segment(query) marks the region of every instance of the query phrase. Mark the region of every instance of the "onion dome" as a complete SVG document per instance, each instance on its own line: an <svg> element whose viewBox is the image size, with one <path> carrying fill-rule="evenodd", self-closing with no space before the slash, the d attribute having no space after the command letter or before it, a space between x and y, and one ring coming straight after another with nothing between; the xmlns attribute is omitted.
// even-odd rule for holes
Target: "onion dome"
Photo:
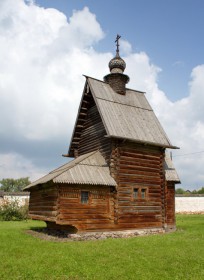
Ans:
<svg viewBox="0 0 204 280"><path fill-rule="evenodd" d="M123 73L126 67L126 64L124 60L120 57L118 53L117 53L115 57L114 58L110 60L109 64L109 68L111 73Z"/></svg>
<svg viewBox="0 0 204 280"><path fill-rule="evenodd" d="M104 81L109 84L112 89L117 93L123 95L127 94L126 93L126 85L129 81L129 77L123 73L126 67L126 64L124 60L120 57L119 52L119 40L121 36L119 35L117 35L116 40L115 40L117 48L115 57L110 60L109 64L110 74L109 74L104 77Z"/></svg>

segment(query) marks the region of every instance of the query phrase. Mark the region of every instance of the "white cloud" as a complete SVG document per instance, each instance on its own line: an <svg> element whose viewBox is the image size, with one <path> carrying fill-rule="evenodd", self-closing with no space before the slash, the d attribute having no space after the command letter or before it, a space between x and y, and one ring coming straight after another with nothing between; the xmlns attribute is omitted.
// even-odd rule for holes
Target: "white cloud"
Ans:
<svg viewBox="0 0 204 280"><path fill-rule="evenodd" d="M158 76L161 70L156 66L152 64L146 53L139 53L137 54L130 54L124 59L127 63L127 72L131 79L129 86L147 92L147 97L160 121L162 124L173 145L180 147L180 150L173 150L173 155L175 155L174 162L177 168L184 187L193 188L201 187L204 180L203 170L204 162L204 153L197 154L195 155L190 153L204 150L204 116L203 112L204 104L204 82L203 78L204 74L204 65L197 66L192 70L191 79L189 83L189 96L175 102L170 101L167 97L164 92L159 89L158 82ZM178 155L186 154L187 153L191 154L183 157Z"/></svg>
<svg viewBox="0 0 204 280"><path fill-rule="evenodd" d="M113 56L109 53L99 53L94 50L94 44L104 38L104 33L94 14L92 14L87 7L80 11L74 11L72 17L67 19L65 15L55 9L46 9L36 6L34 1L29 1L26 5L23 0L0 0L0 110L1 114L0 123L1 144L0 149L0 178L29 176L33 179L48 171L46 166L41 168L36 164L38 156L42 155L44 147L42 143L50 142L61 143L62 139L68 138L71 134L83 88L84 80L82 73L101 79L108 73L108 62ZM146 53L132 53L131 43L121 40L121 51L125 56L125 60L127 65L126 72L130 77L129 87L147 92L147 97L164 127L173 144L181 147L181 151L174 151L173 155L203 150L204 136L204 116L202 110L204 103L203 93L204 89L204 65L193 68L189 89L189 96L173 103L168 99L164 92L159 89L158 78L161 69L151 63L150 59ZM199 157L175 157L175 162L185 187L196 187L203 183L202 167L204 163L204 155ZM28 143L26 148L29 152L20 151L18 147L23 145ZM49 146L50 154L54 146ZM55 167L55 158L53 158L53 167Z"/></svg>
<svg viewBox="0 0 204 280"><path fill-rule="evenodd" d="M130 43L128 41L121 39L120 42L120 54L123 55L129 55L132 51L132 47Z"/></svg>
<svg viewBox="0 0 204 280"><path fill-rule="evenodd" d="M28 177L32 179L33 180L35 180L43 176L47 170L45 168L44 170L37 167L33 165L32 161L16 153L10 153L8 154L0 154L0 177L3 178L13 178L17 179L21 177Z"/></svg>
<svg viewBox="0 0 204 280"><path fill-rule="evenodd" d="M62 120L66 114L68 124L73 123L73 117L80 95L78 88L83 87L83 79L81 79L81 75L91 68L95 55L91 47L94 42L99 40L104 36L102 30L96 20L94 15L89 12L88 8L85 8L81 11L75 11L69 22L63 14L53 9L46 9L40 8L34 5L26 6L22 0L7 0L3 10L0 13L2 31L0 38L0 54L1 58L0 73L0 85L1 93L0 98L3 109L2 114L2 129L7 130L8 124L14 131L16 130L29 139L41 139L50 135L51 131L56 135L65 130ZM13 23L8 25L2 27L2 22L6 21ZM70 110L67 112L68 103ZM15 122L12 120L15 115Z"/></svg>

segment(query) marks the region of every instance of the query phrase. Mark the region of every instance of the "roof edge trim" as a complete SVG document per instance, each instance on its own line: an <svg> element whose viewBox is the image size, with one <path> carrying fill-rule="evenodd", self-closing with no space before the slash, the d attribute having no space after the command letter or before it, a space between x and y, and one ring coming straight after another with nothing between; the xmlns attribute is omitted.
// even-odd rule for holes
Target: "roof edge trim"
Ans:
<svg viewBox="0 0 204 280"><path fill-rule="evenodd" d="M160 147L174 149L180 149L179 147L171 145L166 145L152 142L141 140L136 140L129 138L121 137L113 135L107 135L104 137L110 138L114 138L123 140L127 140L133 142L144 144L144 145L147 144Z"/></svg>

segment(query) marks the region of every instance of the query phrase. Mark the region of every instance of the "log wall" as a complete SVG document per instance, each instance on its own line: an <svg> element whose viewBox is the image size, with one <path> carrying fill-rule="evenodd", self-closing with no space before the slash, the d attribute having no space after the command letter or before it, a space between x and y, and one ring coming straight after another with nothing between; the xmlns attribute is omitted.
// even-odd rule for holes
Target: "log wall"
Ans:
<svg viewBox="0 0 204 280"><path fill-rule="evenodd" d="M57 216L57 209L58 191L56 187L57 186L48 186L45 184L44 186L40 186L36 188L31 189L30 191L29 212L29 217L33 219L35 219L47 221L55 221Z"/></svg>
<svg viewBox="0 0 204 280"><path fill-rule="evenodd" d="M111 140L103 136L107 135L106 134L106 132L100 116L97 108L95 104L93 104L93 105L88 111L86 121L83 126L83 127L80 138L78 148L78 155L81 155L92 151L99 150L101 151L104 157L109 161L111 148Z"/></svg>
<svg viewBox="0 0 204 280"><path fill-rule="evenodd" d="M164 152L162 149L155 147L150 147L126 142L122 144L119 142L113 146L111 161L111 173L117 182L118 183L117 194L117 204L115 208L115 221L116 227L123 229L128 228L137 228L160 227L164 226L165 219L164 215L165 211L164 198L164 175L163 166ZM138 198L134 199L134 189L138 189ZM145 198L141 198L141 189L145 190Z"/></svg>
<svg viewBox="0 0 204 280"><path fill-rule="evenodd" d="M175 227L175 186L174 182L167 182L166 185L166 223L168 228Z"/></svg>
<svg viewBox="0 0 204 280"><path fill-rule="evenodd" d="M105 158L109 162L111 150L111 140L103 136L107 134L105 129L101 118L92 95L89 89L87 87L87 92L85 93L82 101L74 131L73 137L69 151L69 156L74 157L94 151L100 150Z"/></svg>
<svg viewBox="0 0 204 280"><path fill-rule="evenodd" d="M86 231L93 230L111 229L114 225L114 204L113 193L110 187L103 186L77 185L59 185L59 194L58 207L59 211L56 223L62 225L70 225L76 227L79 231L88 230ZM81 191L89 191L89 200L87 204L81 204Z"/></svg>

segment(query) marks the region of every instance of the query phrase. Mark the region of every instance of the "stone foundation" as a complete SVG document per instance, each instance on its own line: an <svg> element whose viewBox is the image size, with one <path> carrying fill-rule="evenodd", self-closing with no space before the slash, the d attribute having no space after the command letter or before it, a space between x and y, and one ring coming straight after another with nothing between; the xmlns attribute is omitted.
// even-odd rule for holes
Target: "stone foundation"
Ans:
<svg viewBox="0 0 204 280"><path fill-rule="evenodd" d="M165 230L164 229L152 228L154 229L150 229L132 230L117 231L101 232L91 232L72 234L68 234L68 238L74 241L78 241L95 240L102 240L110 238L128 238L132 237L149 235L154 234L161 234L165 233Z"/></svg>

